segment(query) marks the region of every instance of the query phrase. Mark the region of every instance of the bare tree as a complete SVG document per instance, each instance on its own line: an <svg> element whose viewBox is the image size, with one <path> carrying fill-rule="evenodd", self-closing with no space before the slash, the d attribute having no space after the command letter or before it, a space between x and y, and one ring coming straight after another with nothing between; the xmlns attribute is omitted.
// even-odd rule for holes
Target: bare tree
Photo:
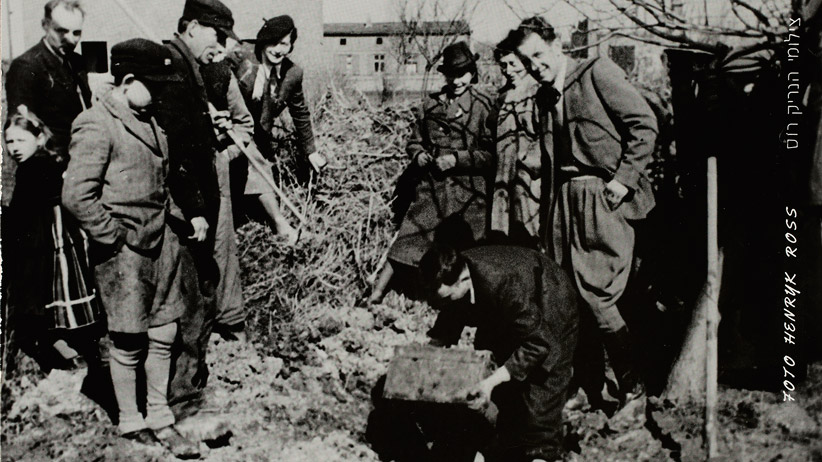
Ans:
<svg viewBox="0 0 822 462"><path fill-rule="evenodd" d="M551 6L535 14L544 14L557 4L562 3L574 9L591 23L590 31L597 35L596 44L614 37L626 37L660 46L700 50L730 58L773 47L781 42L795 18L799 18L802 0L556 0ZM515 5L516 0L505 0L514 13L523 11Z"/></svg>
<svg viewBox="0 0 822 462"><path fill-rule="evenodd" d="M470 33L469 23L480 2L476 0L396 0L401 26L396 35L394 48L395 56L401 68L417 56L421 56L424 61L423 91L427 91L431 72L440 60L444 49Z"/></svg>

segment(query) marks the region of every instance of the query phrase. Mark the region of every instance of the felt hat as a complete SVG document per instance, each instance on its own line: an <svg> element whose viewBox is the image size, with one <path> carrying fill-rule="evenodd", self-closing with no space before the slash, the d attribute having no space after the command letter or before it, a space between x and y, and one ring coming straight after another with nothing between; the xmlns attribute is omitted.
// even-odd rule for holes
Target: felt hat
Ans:
<svg viewBox="0 0 822 462"><path fill-rule="evenodd" d="M239 39L233 30L234 22L232 11L219 0L187 0L183 9L182 19L191 20L195 20L200 24L207 27L211 27L239 42Z"/></svg>
<svg viewBox="0 0 822 462"><path fill-rule="evenodd" d="M183 78L175 73L172 63L172 54L166 47L146 39L137 38L118 43L111 48L111 74L116 77L121 77L132 73L139 79L144 79L154 81L179 81Z"/></svg>
<svg viewBox="0 0 822 462"><path fill-rule="evenodd" d="M476 71L476 62L479 58L478 54L472 53L467 43L463 41L447 46L443 52L443 63L436 69L440 72L448 76L458 76L470 71Z"/></svg>
<svg viewBox="0 0 822 462"><path fill-rule="evenodd" d="M267 46L278 43L287 35L292 34L292 46L297 37L297 31L293 19L287 15L282 15L266 20L263 26L257 34L255 46L255 54L258 60L262 61L262 53Z"/></svg>

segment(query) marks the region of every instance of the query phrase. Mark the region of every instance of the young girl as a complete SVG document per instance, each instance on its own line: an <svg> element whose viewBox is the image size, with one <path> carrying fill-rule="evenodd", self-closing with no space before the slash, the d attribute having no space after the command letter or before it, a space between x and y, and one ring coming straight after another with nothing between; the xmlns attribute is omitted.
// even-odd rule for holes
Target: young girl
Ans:
<svg viewBox="0 0 822 462"><path fill-rule="evenodd" d="M72 341L75 348L70 347L63 339L65 332L50 330L56 327L76 327L93 323L97 314L93 291L86 284L87 270L83 240L75 223L63 220L59 200L65 161L48 148L51 133L41 120L21 105L5 124L4 134L7 152L17 163L15 187L10 204L3 217L3 234L4 276L8 277L8 330L5 346L13 346L6 352L10 358L14 347L18 346L47 370L56 367L71 367L83 364L76 349L81 349L86 357L96 355L96 342ZM79 308L68 323L66 308ZM55 250L59 244L62 248L63 259L56 258ZM82 306L72 303L70 299L79 300Z"/></svg>
<svg viewBox="0 0 822 462"><path fill-rule="evenodd" d="M284 15L267 20L258 33L255 45L255 55L260 64L244 61L237 73L241 91L255 122L255 141L261 152L269 158L275 158L287 143L291 133L295 133L298 148L315 170L319 171L326 163L326 159L316 151L310 117L302 89L303 70L287 57L293 50L297 35L297 30L291 17ZM276 195L270 185L255 168L249 165L245 195L256 195L274 224L277 232L286 237L289 243L297 242L298 233L283 216L279 208Z"/></svg>

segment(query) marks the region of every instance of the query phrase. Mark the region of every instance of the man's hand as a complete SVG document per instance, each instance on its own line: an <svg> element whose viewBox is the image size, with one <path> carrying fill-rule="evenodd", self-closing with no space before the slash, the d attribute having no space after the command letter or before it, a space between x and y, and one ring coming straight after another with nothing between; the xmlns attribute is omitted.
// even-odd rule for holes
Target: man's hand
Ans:
<svg viewBox="0 0 822 462"><path fill-rule="evenodd" d="M194 240L199 242L203 242L206 238L207 233L209 226L207 222L204 217L196 217L191 219L191 224L194 231L193 235L188 238Z"/></svg>
<svg viewBox="0 0 822 462"><path fill-rule="evenodd" d="M313 169L318 173L325 167L327 163L327 159L321 153L314 152L307 157Z"/></svg>
<svg viewBox="0 0 822 462"><path fill-rule="evenodd" d="M444 172L450 169L455 167L457 162L456 156L452 154L445 154L437 157L435 161L437 170Z"/></svg>
<svg viewBox="0 0 822 462"><path fill-rule="evenodd" d="M428 153L423 151L417 154L415 158L416 163L420 168L424 168L428 166L433 160L432 156Z"/></svg>
<svg viewBox="0 0 822 462"><path fill-rule="evenodd" d="M604 195L607 203L611 210L616 210L630 190L627 187L615 179L613 179L605 185Z"/></svg>
<svg viewBox="0 0 822 462"><path fill-rule="evenodd" d="M219 131L228 131L233 128L233 124L230 112L226 110L224 111L213 111L210 113L214 127Z"/></svg>
<svg viewBox="0 0 822 462"><path fill-rule="evenodd" d="M493 374L468 390L466 396L468 400L468 407L474 410L481 410L490 400L493 389L500 384L509 381L511 377L509 372L504 365L496 370Z"/></svg>

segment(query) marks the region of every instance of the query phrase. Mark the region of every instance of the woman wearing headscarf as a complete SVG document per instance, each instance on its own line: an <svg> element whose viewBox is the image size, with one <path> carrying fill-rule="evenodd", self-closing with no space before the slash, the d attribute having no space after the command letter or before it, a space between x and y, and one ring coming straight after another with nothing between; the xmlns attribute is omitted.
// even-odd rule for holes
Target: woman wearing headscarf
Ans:
<svg viewBox="0 0 822 462"><path fill-rule="evenodd" d="M495 238L507 243L536 248L540 234L541 215L547 216L550 200L543 201L543 186L550 186L550 181L542 182L543 174L550 174L550 166L543 167L543 157L540 145L539 122L534 99L540 84L530 76L517 53L511 39L506 37L494 50L494 56L506 80L498 98L498 113L495 124L497 162L491 214L491 230Z"/></svg>
<svg viewBox="0 0 822 462"><path fill-rule="evenodd" d="M426 100L414 126L406 150L412 161L408 168L416 183L414 197L401 223L397 238L388 253L388 260L381 270L368 301L375 304L381 300L398 264L416 268L422 256L431 246L437 230L437 238L461 242L448 242L458 248L486 238L488 223L488 182L493 172L493 144L490 122L494 100L474 86L478 81L477 56L471 52L467 43L459 42L446 47L443 53L443 64L437 68L445 77L447 83L441 90L430 95Z"/></svg>
<svg viewBox="0 0 822 462"><path fill-rule="evenodd" d="M244 60L237 72L241 91L255 122L254 139L261 152L270 159L279 155L281 149L285 149L291 137L295 136L298 150L305 156L313 168L318 171L326 164L326 159L316 151L310 116L303 92L303 70L288 58L293 49L298 34L292 18L288 14L268 19L256 36L255 53L258 63ZM285 236L291 244L297 241L298 233L282 214L273 188L256 168L250 167L244 193L248 195L256 195L271 219L277 232ZM270 172L270 164L266 173Z"/></svg>

